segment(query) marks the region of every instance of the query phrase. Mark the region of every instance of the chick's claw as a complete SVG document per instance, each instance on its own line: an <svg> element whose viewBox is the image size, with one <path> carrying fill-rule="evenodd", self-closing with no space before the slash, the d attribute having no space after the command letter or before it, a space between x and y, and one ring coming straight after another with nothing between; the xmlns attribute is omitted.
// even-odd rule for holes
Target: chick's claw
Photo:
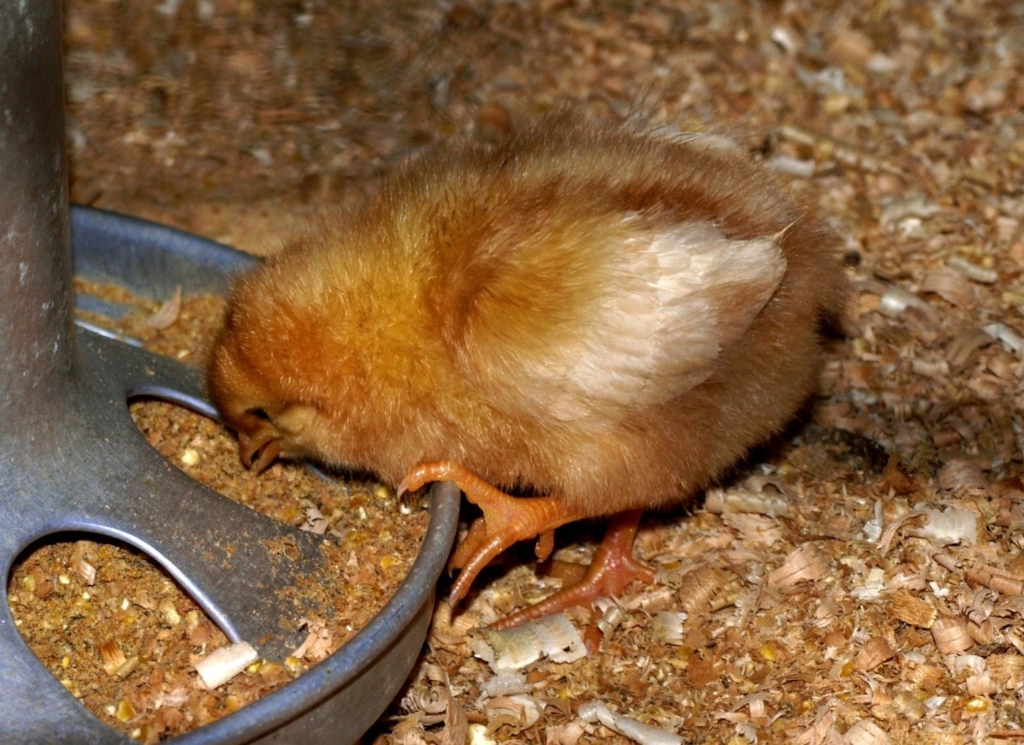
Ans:
<svg viewBox="0 0 1024 745"><path fill-rule="evenodd" d="M450 600L452 606L463 598L477 575L499 554L518 541L538 538L536 553L540 559L547 558L553 547L553 532L556 527L588 516L571 510L559 500L550 497L520 498L513 497L493 487L460 464L449 460L419 465L409 472L398 487L398 494L417 489L430 481L451 481L459 487L470 501L482 510L483 516L474 521L466 538L456 549L449 563L449 569L459 569L460 573L451 591Z"/></svg>
<svg viewBox="0 0 1024 745"><path fill-rule="evenodd" d="M584 578L578 583L560 591L533 605L496 621L491 627L501 630L514 627L573 606L584 606L602 597L620 595L633 580L651 584L655 581L654 571L632 558L632 548L642 511L636 510L622 513L613 520Z"/></svg>

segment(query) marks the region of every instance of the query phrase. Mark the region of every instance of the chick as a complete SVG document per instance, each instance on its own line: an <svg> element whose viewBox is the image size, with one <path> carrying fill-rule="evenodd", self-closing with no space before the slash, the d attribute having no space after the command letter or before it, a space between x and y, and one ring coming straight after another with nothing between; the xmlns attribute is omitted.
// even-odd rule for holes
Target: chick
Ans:
<svg viewBox="0 0 1024 745"><path fill-rule="evenodd" d="M815 388L820 364L820 322L841 315L849 292L837 255L838 237L785 195L777 182L723 138L642 131L638 126L611 127L564 112L549 116L503 145L486 149L466 142L438 147L399 168L362 208L322 214L279 254L235 284L209 371L209 395L239 438L242 461L260 470L277 458L313 458L334 466L370 471L404 492L437 480L453 480L482 512L451 560L460 571L450 597L456 603L490 560L517 541L538 538L538 557L551 553L553 529L574 520L616 515L584 582L503 620L503 627L622 590L632 580L654 581L652 571L632 558L632 543L642 511L684 501L785 425ZM526 490L544 496L514 497L500 490Z"/></svg>

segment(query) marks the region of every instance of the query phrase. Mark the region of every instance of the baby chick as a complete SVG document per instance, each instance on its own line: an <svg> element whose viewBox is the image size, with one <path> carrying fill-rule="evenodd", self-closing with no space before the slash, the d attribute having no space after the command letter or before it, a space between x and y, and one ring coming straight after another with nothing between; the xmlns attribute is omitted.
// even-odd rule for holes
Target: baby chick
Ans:
<svg viewBox="0 0 1024 745"><path fill-rule="evenodd" d="M784 427L815 387L820 364L819 326L824 316L839 317L848 298L835 235L786 196L777 182L723 138L642 131L639 127L611 127L560 112L498 147L487 148L465 143L438 147L398 169L367 204L352 212L324 213L277 256L236 283L208 374L211 398L238 435L242 460L260 470L277 458L313 458L335 466L370 471L404 492L438 480L453 480L482 512L451 561L461 571L450 596L455 603L489 561L516 541L538 538L538 556L551 553L553 529L570 521L616 514L585 581L502 621L506 626L622 590L633 578L653 582L653 573L631 556L641 510L678 503L704 487L756 445ZM513 498L498 488L545 495Z"/></svg>

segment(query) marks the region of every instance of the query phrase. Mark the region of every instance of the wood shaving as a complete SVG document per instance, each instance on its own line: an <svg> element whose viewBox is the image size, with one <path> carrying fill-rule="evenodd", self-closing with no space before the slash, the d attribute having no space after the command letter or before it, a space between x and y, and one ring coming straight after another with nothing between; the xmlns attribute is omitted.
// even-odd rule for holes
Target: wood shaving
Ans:
<svg viewBox="0 0 1024 745"><path fill-rule="evenodd" d="M891 741L887 733L875 722L869 719L861 719L854 723L847 732L844 741L850 745L888 745Z"/></svg>
<svg viewBox="0 0 1024 745"><path fill-rule="evenodd" d="M512 629L500 630L482 628L473 643L473 653L492 666L495 671L523 669L545 656L558 663L569 663L587 655L580 632L564 614L553 614Z"/></svg>
<svg viewBox="0 0 1024 745"><path fill-rule="evenodd" d="M963 275L951 268L940 268L929 271L923 278L920 287L922 293L934 293L951 304L960 308L969 309L975 305L971 286Z"/></svg>
<svg viewBox="0 0 1024 745"><path fill-rule="evenodd" d="M938 471L937 478L939 486L943 489L953 491L960 489L987 489L988 483L983 471L976 463L966 460L955 459L947 462Z"/></svg>
<svg viewBox="0 0 1024 745"><path fill-rule="evenodd" d="M963 258L958 256L951 256L947 261L947 265L951 268L959 272L972 281L984 284L994 284L998 281L999 277L998 273L994 269L982 267Z"/></svg>
<svg viewBox="0 0 1024 745"><path fill-rule="evenodd" d="M773 518L778 517L791 517L789 500L784 495L765 492L754 492L743 490L734 490L726 491L719 488L715 488L708 491L705 497L705 508L710 512L718 514L733 512L745 512L763 515Z"/></svg>
<svg viewBox="0 0 1024 745"><path fill-rule="evenodd" d="M259 658L258 652L247 642L239 642L215 650L195 663L195 668L206 687L212 689L219 687L240 673Z"/></svg>
<svg viewBox="0 0 1024 745"><path fill-rule="evenodd" d="M852 661L853 668L860 672L867 672L873 670L883 663L894 657L896 653L884 637L871 637Z"/></svg>
<svg viewBox="0 0 1024 745"><path fill-rule="evenodd" d="M181 312L182 296L182 289L179 284L171 298L163 303L156 312L144 320L145 324L151 328L158 331L167 329L176 322Z"/></svg>
<svg viewBox="0 0 1024 745"><path fill-rule="evenodd" d="M888 597L888 611L891 616L907 624L927 629L931 628L936 618L937 612L933 606L920 597L904 589L900 589Z"/></svg>
<svg viewBox="0 0 1024 745"><path fill-rule="evenodd" d="M314 662L320 661L325 658L336 649L332 639L332 634L329 626L321 621L310 619L302 619L299 623L308 630L308 636L298 648L292 652L290 656L297 659L304 659Z"/></svg>
<svg viewBox="0 0 1024 745"><path fill-rule="evenodd" d="M829 572L829 559L815 545L807 544L794 551L786 557L782 564L768 575L768 585L779 590L803 581L813 581L825 577Z"/></svg>
<svg viewBox="0 0 1024 745"><path fill-rule="evenodd" d="M934 621L931 630L938 651L943 654L955 654L969 649L975 644L969 635L966 622L960 618L946 617L940 617Z"/></svg>
<svg viewBox="0 0 1024 745"><path fill-rule="evenodd" d="M683 738L673 733L667 732L659 728L644 724L634 719L613 713L604 702L594 701L580 706L580 717L589 722L599 722L613 731L623 735L640 745L682 745Z"/></svg>
<svg viewBox="0 0 1024 745"><path fill-rule="evenodd" d="M938 545L945 545L962 543L973 544L977 542L978 537L977 514L971 510L951 508L941 511L924 507L919 507L915 514L927 518L927 522L921 527L907 529L909 534L918 537L929 539Z"/></svg>

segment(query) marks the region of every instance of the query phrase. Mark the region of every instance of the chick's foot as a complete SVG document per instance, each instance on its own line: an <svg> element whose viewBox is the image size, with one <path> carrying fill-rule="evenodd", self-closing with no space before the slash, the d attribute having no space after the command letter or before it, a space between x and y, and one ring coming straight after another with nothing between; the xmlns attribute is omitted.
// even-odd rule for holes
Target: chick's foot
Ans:
<svg viewBox="0 0 1024 745"><path fill-rule="evenodd" d="M518 541L539 538L535 551L539 559L546 559L553 547L553 530L561 525L590 516L569 508L560 500L550 497L519 498L510 496L487 483L460 464L450 461L420 464L409 472L398 487L398 495L415 490L432 481L452 481L465 493L467 499L482 510L483 516L474 521L466 538L456 549L449 563L449 570L459 569L460 573L451 591L450 601L453 606L463 597L478 574L493 558Z"/></svg>
<svg viewBox="0 0 1024 745"><path fill-rule="evenodd" d="M620 595L634 579L651 585L656 578L652 570L633 558L632 548L642 511L634 510L621 513L614 518L605 535L584 578L579 582L554 594L534 605L519 611L495 622L492 627L500 630L514 627L573 606L584 606L602 597Z"/></svg>

